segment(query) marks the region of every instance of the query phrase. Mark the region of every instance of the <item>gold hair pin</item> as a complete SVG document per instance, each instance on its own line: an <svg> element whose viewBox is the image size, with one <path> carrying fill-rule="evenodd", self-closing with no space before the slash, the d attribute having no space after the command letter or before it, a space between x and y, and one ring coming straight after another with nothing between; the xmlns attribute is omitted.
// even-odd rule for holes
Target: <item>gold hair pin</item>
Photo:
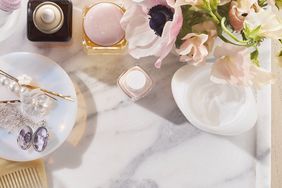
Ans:
<svg viewBox="0 0 282 188"><path fill-rule="evenodd" d="M1 104L10 104L19 103L22 101L18 100L3 100L5 101L0 101Z"/></svg>
<svg viewBox="0 0 282 188"><path fill-rule="evenodd" d="M36 86L28 84L20 84L18 79L15 77L0 69L0 75L2 75L16 82L18 85L32 90L37 89L41 90L44 93L48 96L56 100L53 96L57 97L70 101L74 101L71 96L67 95L63 95L59 93L54 92L46 89L41 88L38 86Z"/></svg>

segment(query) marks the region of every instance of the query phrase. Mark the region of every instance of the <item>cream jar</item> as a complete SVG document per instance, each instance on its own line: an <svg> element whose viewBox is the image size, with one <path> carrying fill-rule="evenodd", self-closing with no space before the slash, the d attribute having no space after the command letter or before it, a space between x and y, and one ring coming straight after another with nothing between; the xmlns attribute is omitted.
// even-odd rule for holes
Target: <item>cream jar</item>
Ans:
<svg viewBox="0 0 282 188"><path fill-rule="evenodd" d="M118 85L124 92L127 95L134 101L136 101L144 97L151 91L153 84L153 82L149 75L140 67L139 66L135 66L122 73L118 80Z"/></svg>
<svg viewBox="0 0 282 188"><path fill-rule="evenodd" d="M191 123L196 127L207 132L223 135L236 135L244 132L250 129L255 125L257 118L257 107L255 98L252 89L248 87L242 87L225 84L217 84L211 81L210 78L211 64L200 66L187 65L178 70L175 74L172 80L172 90L174 98L178 106L187 119Z"/></svg>
<svg viewBox="0 0 282 188"><path fill-rule="evenodd" d="M125 33L121 26L120 21L124 13L124 9L119 5L112 2L100 2L85 8L83 15L83 41L82 43L87 54L108 53L119 53L123 51L127 45L127 41L125 39Z"/></svg>

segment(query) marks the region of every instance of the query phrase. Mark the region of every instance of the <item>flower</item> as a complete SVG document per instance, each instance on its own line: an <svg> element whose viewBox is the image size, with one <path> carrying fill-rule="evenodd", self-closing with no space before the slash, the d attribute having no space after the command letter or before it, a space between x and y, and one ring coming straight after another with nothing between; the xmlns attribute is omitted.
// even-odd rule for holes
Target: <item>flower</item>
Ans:
<svg viewBox="0 0 282 188"><path fill-rule="evenodd" d="M243 28L244 26L245 16L242 16L244 15L240 13L239 9L236 4L235 4L232 2L228 13L229 19L231 25L234 29L235 31L240 32Z"/></svg>
<svg viewBox="0 0 282 188"><path fill-rule="evenodd" d="M276 80L276 76L270 72L267 71L253 64L252 64L250 68L251 71L254 76L252 80L252 83L255 88L260 88L265 85L268 84L274 84Z"/></svg>
<svg viewBox="0 0 282 188"><path fill-rule="evenodd" d="M251 62L249 57L248 56L248 49L245 48L224 43L224 45L216 47L214 55L217 59L215 63L212 68L211 77L212 81L216 82L217 83L229 83L235 85L248 85L250 80L252 76L250 70L250 66Z"/></svg>
<svg viewBox="0 0 282 188"><path fill-rule="evenodd" d="M238 0L236 1L232 1L230 5L230 8L228 13L229 19L231 25L234 29L235 31L239 32L243 29L244 25L245 18L249 13L251 10L253 5L258 1L254 0Z"/></svg>
<svg viewBox="0 0 282 188"><path fill-rule="evenodd" d="M224 43L224 45L217 47L215 51L215 57L218 58L212 68L211 75L211 80L217 83L224 84L228 83L234 85L249 86L253 86L258 88L267 83L274 83L274 76L270 73L258 67L251 62L249 51L247 48L243 47L235 46L230 44Z"/></svg>
<svg viewBox="0 0 282 188"><path fill-rule="evenodd" d="M282 19L280 15L279 16L279 12L272 7L268 7L267 9L261 9L257 12L256 13L253 9L248 16L247 16L245 21L247 26L252 29L254 29L260 26L260 28L258 32L258 35L264 37L274 39L282 39Z"/></svg>
<svg viewBox="0 0 282 188"><path fill-rule="evenodd" d="M239 12L242 14L248 14L251 10L253 6L253 5L257 4L257 0L239 0L235 1L232 1L233 4L237 6L235 7L237 7Z"/></svg>
<svg viewBox="0 0 282 188"><path fill-rule="evenodd" d="M203 33L208 35L208 39L205 43L206 46L209 52L211 52L212 51L214 47L214 43L217 36L217 29L215 23L211 21L204 21L204 22L197 24L192 27L193 32L198 33Z"/></svg>
<svg viewBox="0 0 282 188"><path fill-rule="evenodd" d="M155 56L159 58L155 63L156 68L160 68L162 60L168 55L174 46L177 36L182 26L183 21L182 12L180 7L173 8L169 4L172 0L137 0L133 1L126 1L125 5L127 9L123 17L122 16L121 24L126 33L125 36L128 42L128 50L130 55L137 59L142 58L140 57Z"/></svg>
<svg viewBox="0 0 282 188"><path fill-rule="evenodd" d="M205 62L205 58L207 57L208 53L207 46L206 48L205 44L208 40L208 35L204 34L200 34L190 33L186 35L182 40L185 40L178 50L176 50L177 52L180 56L180 61L183 62L187 62L192 60L194 65L197 65Z"/></svg>

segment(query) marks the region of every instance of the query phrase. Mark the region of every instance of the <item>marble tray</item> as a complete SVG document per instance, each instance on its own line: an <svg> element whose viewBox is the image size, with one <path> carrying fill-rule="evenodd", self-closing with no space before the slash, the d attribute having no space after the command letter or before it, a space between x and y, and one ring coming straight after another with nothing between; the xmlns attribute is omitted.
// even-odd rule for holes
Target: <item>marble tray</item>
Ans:
<svg viewBox="0 0 282 188"><path fill-rule="evenodd" d="M239 136L229 137L217 136L200 131L188 123L175 104L170 88L170 81L175 71L184 64L177 63L177 58L172 55L167 58L161 70L153 69L154 58L148 58L137 61L127 55L121 56L86 56L81 47L81 12L83 4L91 1L82 1L74 0L74 31L73 40L67 44L45 43L33 43L27 40L24 10L17 29L10 38L0 43L0 55L16 51L25 51L37 53L47 56L59 63L69 74L76 86L79 103L79 114L76 125L67 142L53 154L45 158L49 180L50 188L194 188L270 188L270 151L271 127L270 86L266 87L257 94L258 102L259 118L256 126L248 132ZM127 97L116 85L117 78L127 68L137 64L143 67L153 78L155 86L150 95L134 104ZM266 42L263 46L262 60L264 66L270 69L271 57L271 42Z"/></svg>

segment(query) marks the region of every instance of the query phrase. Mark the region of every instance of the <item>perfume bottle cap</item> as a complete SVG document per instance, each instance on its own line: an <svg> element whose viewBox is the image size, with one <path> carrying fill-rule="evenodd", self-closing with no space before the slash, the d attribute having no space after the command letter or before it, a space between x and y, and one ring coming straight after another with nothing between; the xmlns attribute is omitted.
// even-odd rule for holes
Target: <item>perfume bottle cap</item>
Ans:
<svg viewBox="0 0 282 188"><path fill-rule="evenodd" d="M84 29L85 33L91 41L98 45L107 47L115 45L123 39L125 35L124 31L120 25L120 21L124 13L123 9L117 5L113 3L106 2L104 3L99 3L94 5L89 9L84 18Z"/></svg>
<svg viewBox="0 0 282 188"><path fill-rule="evenodd" d="M56 18L55 13L53 10L54 9L47 8L43 10L41 16L42 21L45 23L49 24L55 21Z"/></svg>
<svg viewBox="0 0 282 188"><path fill-rule="evenodd" d="M64 15L62 9L56 4L52 2L46 2L39 4L34 11L33 16L33 21L38 30L39 30L44 33L48 34L52 34L60 30L64 22Z"/></svg>

